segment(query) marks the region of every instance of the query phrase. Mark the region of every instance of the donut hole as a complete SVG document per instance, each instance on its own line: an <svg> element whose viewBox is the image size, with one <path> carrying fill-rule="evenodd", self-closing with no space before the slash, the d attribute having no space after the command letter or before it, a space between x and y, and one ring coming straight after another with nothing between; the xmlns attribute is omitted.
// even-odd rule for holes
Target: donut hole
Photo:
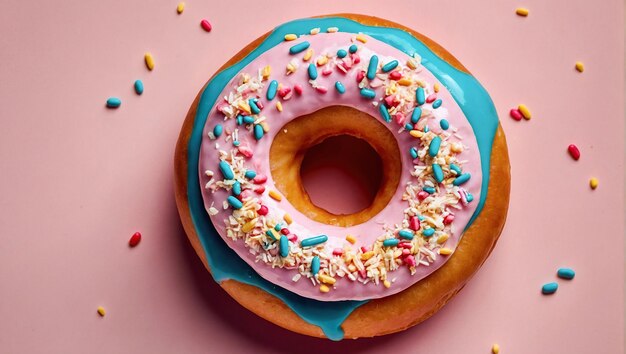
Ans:
<svg viewBox="0 0 626 354"><path fill-rule="evenodd" d="M306 151L300 168L300 174L303 187L313 204L335 215L348 215L362 211L372 204L380 188L382 180L382 159L370 144L365 140L346 134L329 137Z"/></svg>

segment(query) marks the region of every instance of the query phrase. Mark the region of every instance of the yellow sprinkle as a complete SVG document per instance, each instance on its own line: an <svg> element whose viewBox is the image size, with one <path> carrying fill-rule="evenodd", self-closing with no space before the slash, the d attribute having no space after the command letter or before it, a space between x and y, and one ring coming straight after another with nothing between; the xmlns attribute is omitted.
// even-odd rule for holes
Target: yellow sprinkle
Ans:
<svg viewBox="0 0 626 354"><path fill-rule="evenodd" d="M245 233L247 233L254 229L257 219L254 219L249 221L242 226L242 231Z"/></svg>
<svg viewBox="0 0 626 354"><path fill-rule="evenodd" d="M146 66L147 66L148 70L152 71L154 68L154 60L151 53L147 52L144 57Z"/></svg>
<svg viewBox="0 0 626 354"><path fill-rule="evenodd" d="M284 36L284 40L287 41L292 41L298 38L296 34L288 34Z"/></svg>
<svg viewBox="0 0 626 354"><path fill-rule="evenodd" d="M269 192L269 196L273 199L280 202L282 199L282 195L278 192L274 190L270 190Z"/></svg>
<svg viewBox="0 0 626 354"><path fill-rule="evenodd" d="M281 235L276 232L273 228L269 228L268 230L269 234L268 236L270 236L273 240L278 241L281 237Z"/></svg>
<svg viewBox="0 0 626 354"><path fill-rule="evenodd" d="M238 108L248 113L251 113L249 104L246 102L242 100L240 100L238 104Z"/></svg>
<svg viewBox="0 0 626 354"><path fill-rule="evenodd" d="M439 83L435 83L433 89L434 87L434 92L437 93L439 92L440 88L440 87Z"/></svg>
<svg viewBox="0 0 626 354"><path fill-rule="evenodd" d="M103 307L99 306L97 309L97 313L102 317L104 317L106 313L105 309Z"/></svg>
<svg viewBox="0 0 626 354"><path fill-rule="evenodd" d="M529 12L529 10L525 8L517 8L516 10L516 14L519 16L525 17L528 16Z"/></svg>
<svg viewBox="0 0 626 354"><path fill-rule="evenodd" d="M319 286L321 287L319 288L320 292L324 293L328 293L330 290L331 289L327 286L323 284Z"/></svg>
<svg viewBox="0 0 626 354"><path fill-rule="evenodd" d="M264 122L259 123L263 129L264 133L270 132L269 131L270 129L268 123L266 121L262 121Z"/></svg>
<svg viewBox="0 0 626 354"><path fill-rule="evenodd" d="M355 236L349 234L349 235L346 236L346 240L352 244L355 244L357 240Z"/></svg>
<svg viewBox="0 0 626 354"><path fill-rule="evenodd" d="M578 61L577 63L576 61L575 67L577 71L582 73L584 70L584 64L582 62Z"/></svg>
<svg viewBox="0 0 626 354"><path fill-rule="evenodd" d="M324 55L318 57L317 62L316 60L317 66L321 66L326 64L328 61L328 57Z"/></svg>
<svg viewBox="0 0 626 354"><path fill-rule="evenodd" d="M185 7L185 3L184 2L180 2L177 6L177 12L178 14L182 14L184 10Z"/></svg>
<svg viewBox="0 0 626 354"><path fill-rule="evenodd" d="M338 31L338 28L336 27L329 27L328 29L327 27L327 32L330 33L334 33Z"/></svg>
<svg viewBox="0 0 626 354"><path fill-rule="evenodd" d="M599 180L597 178L593 177L592 177L589 182L590 188L594 190L598 187L599 183Z"/></svg>
<svg viewBox="0 0 626 354"><path fill-rule="evenodd" d="M518 109L525 119L530 120L531 118L531 114L529 110L524 104L520 104L518 107Z"/></svg>
<svg viewBox="0 0 626 354"><path fill-rule="evenodd" d="M399 80L398 79L397 83L402 86L410 86L412 84L412 80L411 80L407 78L403 78Z"/></svg>
<svg viewBox="0 0 626 354"><path fill-rule="evenodd" d="M292 218L289 214L285 213L283 217L284 221L289 225L292 224L293 220Z"/></svg>
<svg viewBox="0 0 626 354"><path fill-rule="evenodd" d="M494 343L491 350L493 354L499 354L500 350L500 348L498 344L496 343Z"/></svg>
<svg viewBox="0 0 626 354"><path fill-rule="evenodd" d="M271 72L271 67L268 65L266 65L262 70L262 76L263 80L267 80L270 76Z"/></svg>
<svg viewBox="0 0 626 354"><path fill-rule="evenodd" d="M282 104L279 100L276 104L276 109L280 112L284 111L283 110Z"/></svg>
<svg viewBox="0 0 626 354"><path fill-rule="evenodd" d="M406 64L409 68L414 70L415 69L417 68L417 60L413 58L409 58L411 59L408 59Z"/></svg>
<svg viewBox="0 0 626 354"><path fill-rule="evenodd" d="M370 251L363 253L361 257L362 260L367 260L373 257L374 255L374 251Z"/></svg>
<svg viewBox="0 0 626 354"><path fill-rule="evenodd" d="M304 60L305 62L311 59L312 56L314 52L313 53L313 49L308 49L305 54L303 58L303 62Z"/></svg>
<svg viewBox="0 0 626 354"><path fill-rule="evenodd" d="M412 130L408 133L413 137L417 138L421 138L424 134L424 133L418 130Z"/></svg>
<svg viewBox="0 0 626 354"><path fill-rule="evenodd" d="M386 288L390 288L391 284L388 280L385 280L383 283L383 284Z"/></svg>
<svg viewBox="0 0 626 354"><path fill-rule="evenodd" d="M362 43L366 43L367 42L367 38L363 34L359 34L356 36L356 40L362 42Z"/></svg>
<svg viewBox="0 0 626 354"><path fill-rule="evenodd" d="M459 153L463 151L463 145L460 143L452 143L450 147L450 151L455 153Z"/></svg>
<svg viewBox="0 0 626 354"><path fill-rule="evenodd" d="M314 28L310 30L310 34L313 35L315 35L319 33L321 29L319 28Z"/></svg>
<svg viewBox="0 0 626 354"><path fill-rule="evenodd" d="M451 249L447 248L440 248L439 250L439 254L442 255L449 255L453 253L453 251Z"/></svg>
<svg viewBox="0 0 626 354"><path fill-rule="evenodd" d="M449 235L447 234L443 234L438 237L437 242L439 244L443 244L449 239Z"/></svg>
<svg viewBox="0 0 626 354"><path fill-rule="evenodd" d="M336 283L336 279L332 277L323 274L319 274L317 278L321 281L320 282L330 285L334 285Z"/></svg>

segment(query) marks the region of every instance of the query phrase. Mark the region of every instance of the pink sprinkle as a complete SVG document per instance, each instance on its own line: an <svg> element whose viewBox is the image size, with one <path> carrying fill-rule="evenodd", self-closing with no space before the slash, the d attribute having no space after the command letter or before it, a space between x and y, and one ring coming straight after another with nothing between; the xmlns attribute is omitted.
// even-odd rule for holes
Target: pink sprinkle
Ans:
<svg viewBox="0 0 626 354"><path fill-rule="evenodd" d="M429 193L425 191L420 191L417 196L419 197L417 198L421 201L425 199L429 196Z"/></svg>
<svg viewBox="0 0 626 354"><path fill-rule="evenodd" d="M343 255L344 252L343 249L339 248L335 248L332 253L332 254L336 256L340 256Z"/></svg>
<svg viewBox="0 0 626 354"><path fill-rule="evenodd" d="M249 158L253 157L253 153L252 149L246 146L245 146L242 145L238 147L239 154L240 152L244 157Z"/></svg>
<svg viewBox="0 0 626 354"><path fill-rule="evenodd" d="M386 102L387 107L394 107L399 103L396 99L396 95L389 95L384 98L385 104Z"/></svg>
<svg viewBox="0 0 626 354"><path fill-rule="evenodd" d="M326 87L322 86L318 86L315 88L317 92L324 94L328 92L328 89Z"/></svg>
<svg viewBox="0 0 626 354"><path fill-rule="evenodd" d="M241 194L236 196L235 197L235 198L242 202L243 202L243 198Z"/></svg>
<svg viewBox="0 0 626 354"><path fill-rule="evenodd" d="M262 110L264 107L263 103L259 100L257 100L256 103L257 107Z"/></svg>
<svg viewBox="0 0 626 354"><path fill-rule="evenodd" d="M342 61L341 65L347 70L351 69L352 65L352 60L349 58L344 58Z"/></svg>
<svg viewBox="0 0 626 354"><path fill-rule="evenodd" d="M419 218L416 216L412 216L409 220L409 225L410 229L414 231L418 231L419 230L421 225L420 224Z"/></svg>
<svg viewBox="0 0 626 354"><path fill-rule="evenodd" d="M446 216L443 221L444 225L447 225L452 223L454 219L454 215L450 214Z"/></svg>
<svg viewBox="0 0 626 354"><path fill-rule="evenodd" d="M258 174L253 180L254 184L262 184L266 182L267 180L267 176L263 174Z"/></svg>
<svg viewBox="0 0 626 354"><path fill-rule="evenodd" d="M429 95L426 99L426 103L431 103L435 101L437 97L437 95L436 94L433 94Z"/></svg>
<svg viewBox="0 0 626 354"><path fill-rule="evenodd" d="M510 110L510 115L514 120L518 121L522 120L523 116L519 110L520 109L514 108Z"/></svg>
<svg viewBox="0 0 626 354"><path fill-rule="evenodd" d="M331 74L332 74L332 70L330 68L326 67L322 70L322 74L323 76L327 76Z"/></svg>
<svg viewBox="0 0 626 354"><path fill-rule="evenodd" d="M359 71L357 74L356 79L357 83L360 83L365 77L365 71Z"/></svg>
<svg viewBox="0 0 626 354"><path fill-rule="evenodd" d="M358 272L361 277L361 278L366 279L367 279L367 274L365 269L363 268L364 269L360 269Z"/></svg>
<svg viewBox="0 0 626 354"><path fill-rule="evenodd" d="M359 64L361 59L360 60L360 56L356 53L354 53L350 55L350 57L352 60L353 64Z"/></svg>
<svg viewBox="0 0 626 354"><path fill-rule="evenodd" d="M389 78L392 80L400 80L402 78L402 74L398 71L393 71L389 74Z"/></svg>
<svg viewBox="0 0 626 354"><path fill-rule="evenodd" d="M568 151L571 156L574 160L579 160L581 154L577 146L573 144L572 144L568 146Z"/></svg>
<svg viewBox="0 0 626 354"><path fill-rule="evenodd" d="M290 87L284 87L279 90L278 91L278 96L282 98L284 98L292 91Z"/></svg>
<svg viewBox="0 0 626 354"><path fill-rule="evenodd" d="M367 246L361 246L360 248L363 253L365 253L369 251L369 247Z"/></svg>
<svg viewBox="0 0 626 354"><path fill-rule="evenodd" d="M263 216L268 214L268 210L267 206L263 205L262 204L257 212L258 214Z"/></svg>
<svg viewBox="0 0 626 354"><path fill-rule="evenodd" d="M301 95L303 94L303 89L301 85L297 84L295 84L293 89L296 94L300 96Z"/></svg>
<svg viewBox="0 0 626 354"><path fill-rule="evenodd" d="M292 242L296 242L298 240L298 236L294 234L291 234L287 236L288 240Z"/></svg>
<svg viewBox="0 0 626 354"><path fill-rule="evenodd" d="M399 247L406 249L410 249L412 248L412 244L409 242L403 242L399 244Z"/></svg>
<svg viewBox="0 0 626 354"><path fill-rule="evenodd" d="M409 255L404 258L404 262L410 267L414 267L416 266L416 262L414 257L413 255Z"/></svg>
<svg viewBox="0 0 626 354"><path fill-rule="evenodd" d="M245 189L247 190L243 190L240 194L242 198L243 199L248 198L250 196L251 192L249 189Z"/></svg>
<svg viewBox="0 0 626 354"><path fill-rule="evenodd" d="M401 112L399 112L395 114L394 117L395 122L399 125L404 126L404 123L406 119L406 116Z"/></svg>
<svg viewBox="0 0 626 354"><path fill-rule="evenodd" d="M210 32L212 30L212 26L208 20L204 19L201 22L201 26L206 32Z"/></svg>
<svg viewBox="0 0 626 354"><path fill-rule="evenodd" d="M290 233L289 229L285 228L283 228L280 230L281 234L286 235L288 235Z"/></svg>
<svg viewBox="0 0 626 354"><path fill-rule="evenodd" d="M406 248L405 247L402 251L402 256L407 257L411 254L411 253L410 249Z"/></svg>
<svg viewBox="0 0 626 354"><path fill-rule="evenodd" d="M265 186L260 186L254 189L255 194L256 193L259 194L263 194L265 191Z"/></svg>

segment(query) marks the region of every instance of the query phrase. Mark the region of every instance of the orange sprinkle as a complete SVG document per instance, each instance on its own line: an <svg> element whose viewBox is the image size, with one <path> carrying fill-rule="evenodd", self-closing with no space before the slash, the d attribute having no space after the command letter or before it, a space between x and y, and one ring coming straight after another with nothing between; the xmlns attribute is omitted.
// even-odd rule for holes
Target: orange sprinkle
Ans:
<svg viewBox="0 0 626 354"><path fill-rule="evenodd" d="M524 17L528 16L529 12L529 10L525 8L521 8L521 7L516 9L516 14L519 16Z"/></svg>
<svg viewBox="0 0 626 354"><path fill-rule="evenodd" d="M435 83L433 89L434 87L434 92L437 93L440 91L440 87L439 83Z"/></svg>
<svg viewBox="0 0 626 354"><path fill-rule="evenodd" d="M320 292L324 293L328 293L330 290L331 289L327 286L323 284L319 286L321 287L319 288Z"/></svg>
<svg viewBox="0 0 626 354"><path fill-rule="evenodd" d="M278 192L274 190L270 190L269 192L269 196L273 199L280 202L281 200L282 202L282 195Z"/></svg>
<svg viewBox="0 0 626 354"><path fill-rule="evenodd" d="M292 224L293 220L291 216L290 215L286 213L287 214L284 214L283 218L285 222L289 225Z"/></svg>
<svg viewBox="0 0 626 354"><path fill-rule="evenodd" d="M584 64L582 62L578 61L577 63L576 61L575 67L577 71L582 73L584 70Z"/></svg>
<svg viewBox="0 0 626 354"><path fill-rule="evenodd" d="M355 236L351 235L347 235L346 238L346 240L352 244L355 244L357 240Z"/></svg>
<svg viewBox="0 0 626 354"><path fill-rule="evenodd" d="M356 37L356 40L361 42L366 44L367 40L366 36L362 34L358 34Z"/></svg>
<svg viewBox="0 0 626 354"><path fill-rule="evenodd" d="M102 317L104 317L106 313L105 309L103 307L99 306L97 309L97 313Z"/></svg>

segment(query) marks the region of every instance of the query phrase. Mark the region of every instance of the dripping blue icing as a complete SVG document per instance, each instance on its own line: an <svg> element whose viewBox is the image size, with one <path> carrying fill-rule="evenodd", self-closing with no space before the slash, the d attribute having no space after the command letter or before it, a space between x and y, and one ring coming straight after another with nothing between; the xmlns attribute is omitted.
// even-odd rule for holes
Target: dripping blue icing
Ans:
<svg viewBox="0 0 626 354"><path fill-rule="evenodd" d="M289 22L278 27L256 48L239 62L217 74L203 91L198 106L189 143L188 158L188 189L189 205L192 219L206 254L213 278L218 282L230 279L258 287L279 298L305 321L321 328L325 335L332 340L341 340L344 334L341 325L352 312L368 301L346 301L324 302L302 297L275 285L263 279L224 242L217 234L204 208L198 176L198 166L203 127L210 112L219 95L228 83L238 72L261 54L282 42L285 34L308 34L311 28L338 27L340 31L354 33L360 32L386 43L410 55L417 53L422 57L422 65L432 72L448 89L468 119L475 133L481 158L481 167L483 176L479 203L467 227L473 222L484 206L489 178L489 165L492 144L498 125L498 117L489 95L476 79L469 75L459 71L433 53L420 41L405 31L390 28L367 26L345 18L337 17L316 19L305 19Z"/></svg>

